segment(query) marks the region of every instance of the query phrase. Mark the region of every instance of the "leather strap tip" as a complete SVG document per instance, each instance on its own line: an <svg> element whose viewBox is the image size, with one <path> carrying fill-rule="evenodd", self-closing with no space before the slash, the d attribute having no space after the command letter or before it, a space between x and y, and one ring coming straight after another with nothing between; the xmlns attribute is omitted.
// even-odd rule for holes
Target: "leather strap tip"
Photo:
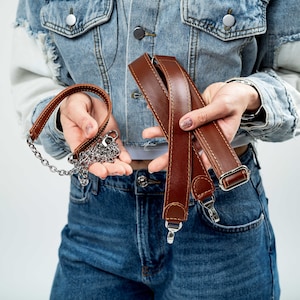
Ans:
<svg viewBox="0 0 300 300"><path fill-rule="evenodd" d="M27 136L27 140L30 139L31 139L32 143L33 142L37 139L38 135L36 134L31 130L30 130L29 134Z"/></svg>
<svg viewBox="0 0 300 300"><path fill-rule="evenodd" d="M171 203L164 208L163 214L163 218L167 221L171 223L174 222L179 222L186 221L188 217L188 213L184 206L178 202L174 203Z"/></svg>
<svg viewBox="0 0 300 300"><path fill-rule="evenodd" d="M206 176L199 175L195 177L192 182L192 193L194 198L199 201L203 201L203 200L212 196L214 192L214 187L213 182L206 177Z"/></svg>

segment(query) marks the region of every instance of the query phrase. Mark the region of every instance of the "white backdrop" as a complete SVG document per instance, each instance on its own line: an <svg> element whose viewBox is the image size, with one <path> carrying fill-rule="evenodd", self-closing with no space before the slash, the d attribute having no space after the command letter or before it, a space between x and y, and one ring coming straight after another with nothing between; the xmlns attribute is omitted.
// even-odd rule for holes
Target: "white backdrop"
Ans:
<svg viewBox="0 0 300 300"><path fill-rule="evenodd" d="M1 68L0 81L1 100L0 105L0 127L1 133L0 168L0 199L1 203L0 210L0 299L7 300L43 300L49 298L49 292L57 261L57 250L60 239L60 232L66 221L68 201L68 179L51 173L39 163L30 151L20 134L13 108L13 100L10 93L9 78L9 67L11 43L12 25L14 18L17 0L0 1L0 25L1 31L0 64ZM265 187L270 201L270 209L271 217L277 238L278 260L282 293L281 300L300 300L300 239L299 235L300 193L299 167L300 137L293 140L279 144L273 144L259 143L259 159L261 164ZM61 166L67 166L62 162L54 162Z"/></svg>

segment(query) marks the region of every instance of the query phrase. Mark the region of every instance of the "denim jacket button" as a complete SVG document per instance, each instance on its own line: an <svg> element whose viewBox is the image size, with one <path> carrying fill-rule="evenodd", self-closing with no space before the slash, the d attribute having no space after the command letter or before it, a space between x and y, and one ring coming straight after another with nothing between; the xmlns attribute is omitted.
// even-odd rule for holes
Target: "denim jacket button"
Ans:
<svg viewBox="0 0 300 300"><path fill-rule="evenodd" d="M143 39L145 36L145 30L140 26L138 26L134 28L133 34L136 39L139 40Z"/></svg>
<svg viewBox="0 0 300 300"><path fill-rule="evenodd" d="M68 26L72 26L75 25L76 21L76 16L73 14L69 14L66 18L66 23Z"/></svg>
<svg viewBox="0 0 300 300"><path fill-rule="evenodd" d="M225 27L226 28L230 29L235 23L235 18L234 16L230 14L226 14L223 18L223 24Z"/></svg>

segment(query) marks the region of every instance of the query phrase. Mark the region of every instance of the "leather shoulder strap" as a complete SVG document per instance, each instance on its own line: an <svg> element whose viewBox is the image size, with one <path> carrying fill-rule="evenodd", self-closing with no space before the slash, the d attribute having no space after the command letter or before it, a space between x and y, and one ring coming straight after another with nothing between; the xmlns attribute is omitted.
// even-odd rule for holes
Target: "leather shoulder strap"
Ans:
<svg viewBox="0 0 300 300"><path fill-rule="evenodd" d="M186 133L177 128L178 139L174 144L174 136L170 134L170 130L179 125L171 123L178 122L181 116L189 110L203 107L205 103L188 74L180 65L175 57L163 56L156 55L152 58L146 53L140 57L129 65L129 69L141 90L150 108L169 142L169 164L174 165L174 162L184 159L185 166L181 165L181 168L176 170L169 167L169 171L180 179L185 180L186 176L182 176L181 171L186 169L186 164L191 164L192 182L192 192L197 200L202 201L213 194L214 187L210 177L203 165L199 153L203 150L206 154L220 180L220 186L225 190L235 187L247 181L249 174L247 167L241 165L239 160L234 151L226 139L221 129L216 122L212 122L193 131L194 138L192 141L193 152L190 160L183 156L183 151L171 152L177 144L181 146L180 141ZM167 192L165 200L165 206L169 206L170 200ZM184 220L184 218L178 214L178 219ZM166 183L172 185L171 179ZM169 218L165 213L164 218ZM185 206L183 201L180 205ZM185 105L185 109L181 108ZM175 182L179 182L178 178Z"/></svg>

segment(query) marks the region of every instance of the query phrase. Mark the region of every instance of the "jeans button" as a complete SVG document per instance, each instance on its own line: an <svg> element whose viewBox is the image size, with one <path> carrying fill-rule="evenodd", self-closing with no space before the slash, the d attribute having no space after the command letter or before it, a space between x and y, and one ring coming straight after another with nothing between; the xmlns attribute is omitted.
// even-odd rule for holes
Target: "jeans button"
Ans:
<svg viewBox="0 0 300 300"><path fill-rule="evenodd" d="M147 187L149 183L148 180L148 178L146 176L142 175L138 177L137 180L137 184L141 187Z"/></svg>

